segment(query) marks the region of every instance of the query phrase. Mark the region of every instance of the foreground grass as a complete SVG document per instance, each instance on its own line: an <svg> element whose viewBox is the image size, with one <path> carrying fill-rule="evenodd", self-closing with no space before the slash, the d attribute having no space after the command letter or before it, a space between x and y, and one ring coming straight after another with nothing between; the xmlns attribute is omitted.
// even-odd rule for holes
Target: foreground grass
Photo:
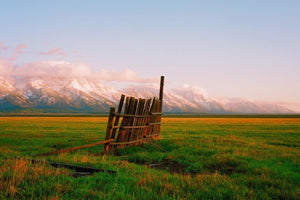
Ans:
<svg viewBox="0 0 300 200"><path fill-rule="evenodd" d="M142 146L120 150L116 155L101 155L102 146L82 150L56 156L50 156L45 159L53 161L112 170L116 170L118 174L100 173L90 176L74 178L69 170L54 168L42 162L34 164L25 159L9 159L15 157L31 158L37 154L50 151L104 140L107 119L103 117L0 117L0 199L300 199L300 118L163 118L162 139L154 143L167 151L167 153L149 143Z"/></svg>

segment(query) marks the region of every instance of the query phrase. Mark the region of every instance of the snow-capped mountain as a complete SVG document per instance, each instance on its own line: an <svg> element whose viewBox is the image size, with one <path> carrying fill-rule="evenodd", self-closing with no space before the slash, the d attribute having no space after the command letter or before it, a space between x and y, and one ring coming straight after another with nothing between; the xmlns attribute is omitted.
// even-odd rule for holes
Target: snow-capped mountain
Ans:
<svg viewBox="0 0 300 200"><path fill-rule="evenodd" d="M0 112L67 112L82 112L86 113L95 112L107 112L110 106L117 106L121 94L132 96L139 98L146 98L158 96L158 89L147 86L134 86L118 90L105 84L100 81L94 81L87 78L82 78L42 77L9 77L0 75ZM205 89L201 89L194 87L184 86L184 87L171 90L165 87L163 108L164 112L185 112L217 114L244 113L292 113L294 112L284 107L272 104L263 104L242 99L226 98L220 99L216 99L209 96Z"/></svg>
<svg viewBox="0 0 300 200"><path fill-rule="evenodd" d="M216 99L218 100L216 101L220 102L225 110L229 110L234 113L238 113L243 114L243 113L252 114L262 113L267 114L272 114L277 113L281 114L288 113L293 113L293 111L283 106L277 105L278 104L267 103L263 103L249 100L241 98L236 98L220 97Z"/></svg>

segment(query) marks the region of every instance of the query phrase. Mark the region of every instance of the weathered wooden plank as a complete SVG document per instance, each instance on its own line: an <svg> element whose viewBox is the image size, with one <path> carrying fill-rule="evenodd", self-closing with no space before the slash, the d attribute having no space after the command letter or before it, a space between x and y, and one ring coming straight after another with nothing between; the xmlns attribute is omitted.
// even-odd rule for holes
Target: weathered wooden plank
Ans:
<svg viewBox="0 0 300 200"><path fill-rule="evenodd" d="M111 139L115 139L111 137L112 131L113 131L112 127L114 119L115 109L116 108L112 107L111 106L108 119L106 131L106 135L105 140ZM105 144L104 145L104 150L107 151L109 150L109 145Z"/></svg>
<svg viewBox="0 0 300 200"><path fill-rule="evenodd" d="M112 107L110 109L107 125L106 132L106 136L105 138L106 140L111 139L112 126L114 117L115 109L116 108Z"/></svg>
<svg viewBox="0 0 300 200"><path fill-rule="evenodd" d="M160 122L152 122L154 123L149 123L149 125L158 125L162 123Z"/></svg>
<svg viewBox="0 0 300 200"><path fill-rule="evenodd" d="M134 98L133 104L131 105L131 109L129 110L129 114L135 115L136 113L138 101L139 100ZM131 135L133 131L133 129L130 130L125 133L124 141L123 139L124 142L128 142L130 139ZM126 126L132 126L135 122L135 117L132 117L128 119L128 125Z"/></svg>
<svg viewBox="0 0 300 200"><path fill-rule="evenodd" d="M125 96L126 95L122 94L120 100L117 112L115 115L116 116L115 119L114 126L117 126L119 123L120 115L116 115L119 114L122 112L122 108L124 103ZM115 135L117 131L117 129L113 129L112 131L111 138L114 139L115 137Z"/></svg>
<svg viewBox="0 0 300 200"><path fill-rule="evenodd" d="M128 114L130 104L132 100L132 98L126 97L126 101L124 110L124 114ZM122 139L124 132L124 130L120 129L118 131L117 139L116 137L116 142L122 141L120 140ZM123 117L122 119L121 126L125 126L123 125L126 124L127 117Z"/></svg>
<svg viewBox="0 0 300 200"><path fill-rule="evenodd" d="M112 126L113 129L121 128L124 129L136 129L149 127L149 125L139 125L141 126L135 125L131 125L133 126Z"/></svg>
<svg viewBox="0 0 300 200"><path fill-rule="evenodd" d="M121 114L115 113L115 116L125 117L129 117L142 118L146 118L152 116L150 115L137 115L125 114Z"/></svg>
<svg viewBox="0 0 300 200"><path fill-rule="evenodd" d="M138 134L139 134L141 128L145 128L142 126L141 125L142 119L140 118L136 118L135 116L135 122L134 120L133 126L136 126L137 128L137 129L135 128L132 132L128 141L136 140L138 138ZM145 99L141 99L141 97L138 102L138 105L136 111L136 115L141 115L143 112L145 103Z"/></svg>
<svg viewBox="0 0 300 200"><path fill-rule="evenodd" d="M141 139L137 140L126 142L115 143L111 143L111 145L125 145L137 143L142 141L145 139Z"/></svg>
<svg viewBox="0 0 300 200"><path fill-rule="evenodd" d="M158 126L157 124L157 128L156 133L160 133L161 126L161 119L162 115L157 115L156 123L160 123ZM162 101L159 101L159 107L158 105L159 111L160 113L162 110ZM158 139L159 137L160 136L155 137Z"/></svg>
<svg viewBox="0 0 300 200"><path fill-rule="evenodd" d="M154 112L155 112L155 107L156 97L154 97L152 101L149 114L151 115L151 116L148 123L152 123L154 122L154 118L155 116L151 114ZM152 134L153 130L154 127L152 126L150 126L148 132L147 130L146 135Z"/></svg>
<svg viewBox="0 0 300 200"><path fill-rule="evenodd" d="M157 112L159 109L159 101L158 99L155 103L154 110L154 112ZM153 130L152 134L156 134L157 132L157 125L155 124L153 126ZM157 122L158 116L159 115L154 115L154 117L153 115L154 119L153 123L155 123Z"/></svg>
<svg viewBox="0 0 300 200"><path fill-rule="evenodd" d="M109 140L102 141L94 143L81 146L73 147L65 149L59 150L54 151L41 154L36 155L35 157L47 156L56 154L65 153L76 150L95 146L102 144L105 144L113 142L113 139L109 139Z"/></svg>
<svg viewBox="0 0 300 200"><path fill-rule="evenodd" d="M142 100L142 105L140 110L139 113L141 115L145 115L145 111L147 104L147 100L145 99ZM148 127L144 127L139 129L138 130L138 131L136 135L136 139L144 138L143 137L143 130ZM139 121L138 125L140 126L144 126L147 125L143 122L145 122L145 118L140 118Z"/></svg>
<svg viewBox="0 0 300 200"><path fill-rule="evenodd" d="M149 115L150 111L151 100L152 100L151 98L147 100L146 103L143 113L145 116L149 116L147 118L143 118L142 125L148 125L148 124L150 120L151 115ZM141 138L145 136L149 130L149 127L147 127L143 129L141 134L140 136Z"/></svg>

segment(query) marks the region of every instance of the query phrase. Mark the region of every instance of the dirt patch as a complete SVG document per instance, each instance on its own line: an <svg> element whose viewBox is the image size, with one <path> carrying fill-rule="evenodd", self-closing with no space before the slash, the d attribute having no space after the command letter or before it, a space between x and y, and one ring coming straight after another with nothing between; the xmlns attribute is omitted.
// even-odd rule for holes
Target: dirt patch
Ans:
<svg viewBox="0 0 300 200"><path fill-rule="evenodd" d="M239 173L241 174L246 173L246 167L244 163L238 162L234 162L231 160L225 160L227 161L223 161L214 163L207 164L203 167L207 170L213 173L213 172L218 171L222 174L230 175L232 174Z"/></svg>
<svg viewBox="0 0 300 200"><path fill-rule="evenodd" d="M172 173L186 173L185 171L188 166L186 165L181 164L175 161L170 160L166 159L159 163L152 163L147 166L155 169L164 170L168 171Z"/></svg>
<svg viewBox="0 0 300 200"><path fill-rule="evenodd" d="M291 142L287 143L286 141L286 143L282 142L271 142L268 144L280 146L293 147L300 147L300 145L298 144L294 144Z"/></svg>
<svg viewBox="0 0 300 200"><path fill-rule="evenodd" d="M172 160L166 159L165 159L160 162L156 162L152 163L138 161L133 163L136 163L134 164L144 165L150 168L167 171L173 173L188 174L188 172L186 172L186 167L187 169L188 165L184 165Z"/></svg>
<svg viewBox="0 0 300 200"><path fill-rule="evenodd" d="M133 163L146 166L150 168L167 171L171 173L185 174L196 175L205 172L215 173L217 171L221 174L229 175L237 173L242 174L246 173L247 169L247 167L245 163L236 161L237 160L228 160L208 163L204 165L201 171L192 171L188 170L189 166L190 165L185 165L177 162L173 160L165 159L163 161L159 162L154 162L152 163L140 161L134 161Z"/></svg>

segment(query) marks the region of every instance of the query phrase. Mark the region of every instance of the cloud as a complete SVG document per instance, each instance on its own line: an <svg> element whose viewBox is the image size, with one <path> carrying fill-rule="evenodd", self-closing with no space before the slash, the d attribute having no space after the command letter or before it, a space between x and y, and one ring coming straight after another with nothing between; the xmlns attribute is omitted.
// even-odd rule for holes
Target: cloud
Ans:
<svg viewBox="0 0 300 200"><path fill-rule="evenodd" d="M178 93L180 93L184 96L188 97L188 93L193 93L194 95L198 95L203 97L207 99L210 99L210 96L209 96L207 91L206 88L197 86L192 86L186 83L182 85L182 86L175 89Z"/></svg>
<svg viewBox="0 0 300 200"><path fill-rule="evenodd" d="M126 69L120 72L121 71L110 71L103 69L101 69L101 70L95 73L94 76L95 77L101 80L107 81L124 82L131 82L148 83L157 82L157 80L156 78L152 78L144 79L140 77L133 71L129 69Z"/></svg>
<svg viewBox="0 0 300 200"><path fill-rule="evenodd" d="M11 61L15 61L17 58L17 54L13 54L10 58Z"/></svg>
<svg viewBox="0 0 300 200"><path fill-rule="evenodd" d="M16 47L17 54L22 54L23 53L22 49L26 48L28 46L25 44L21 44Z"/></svg>
<svg viewBox="0 0 300 200"><path fill-rule="evenodd" d="M92 74L91 70L89 66L85 64L73 64L68 62L62 61L45 61L41 62L36 62L27 64L20 67L16 68L14 75L18 76L31 77L49 77L53 76L69 78L72 77L76 78L77 77L90 77Z"/></svg>
<svg viewBox="0 0 300 200"><path fill-rule="evenodd" d="M17 58L17 56L23 53L23 49L27 47L27 45L25 44L21 44L17 46L14 53L11 55L10 60L11 61L15 61Z"/></svg>
<svg viewBox="0 0 300 200"><path fill-rule="evenodd" d="M7 60L3 58L0 58L0 75L12 75L14 72L14 68L12 64L12 63Z"/></svg>
<svg viewBox="0 0 300 200"><path fill-rule="evenodd" d="M66 55L66 53L61 51L61 48L56 48L52 49L47 52L38 52L38 54L43 55L62 55L62 56Z"/></svg>
<svg viewBox="0 0 300 200"><path fill-rule="evenodd" d="M0 52L3 51L7 50L8 48L2 45L4 44L4 43L0 41Z"/></svg>
<svg viewBox="0 0 300 200"><path fill-rule="evenodd" d="M133 71L129 69L126 69L122 71L111 71L103 69L96 71L91 69L90 66L84 63L72 63L64 61L49 61L37 62L26 64L16 68L12 68L9 61L2 59L0 63L1 68L0 74L8 74L13 76L22 77L41 77L45 78L50 77L73 78L86 78L97 81L108 82L128 82L151 83L159 81L155 78L151 78L145 79L140 77Z"/></svg>

